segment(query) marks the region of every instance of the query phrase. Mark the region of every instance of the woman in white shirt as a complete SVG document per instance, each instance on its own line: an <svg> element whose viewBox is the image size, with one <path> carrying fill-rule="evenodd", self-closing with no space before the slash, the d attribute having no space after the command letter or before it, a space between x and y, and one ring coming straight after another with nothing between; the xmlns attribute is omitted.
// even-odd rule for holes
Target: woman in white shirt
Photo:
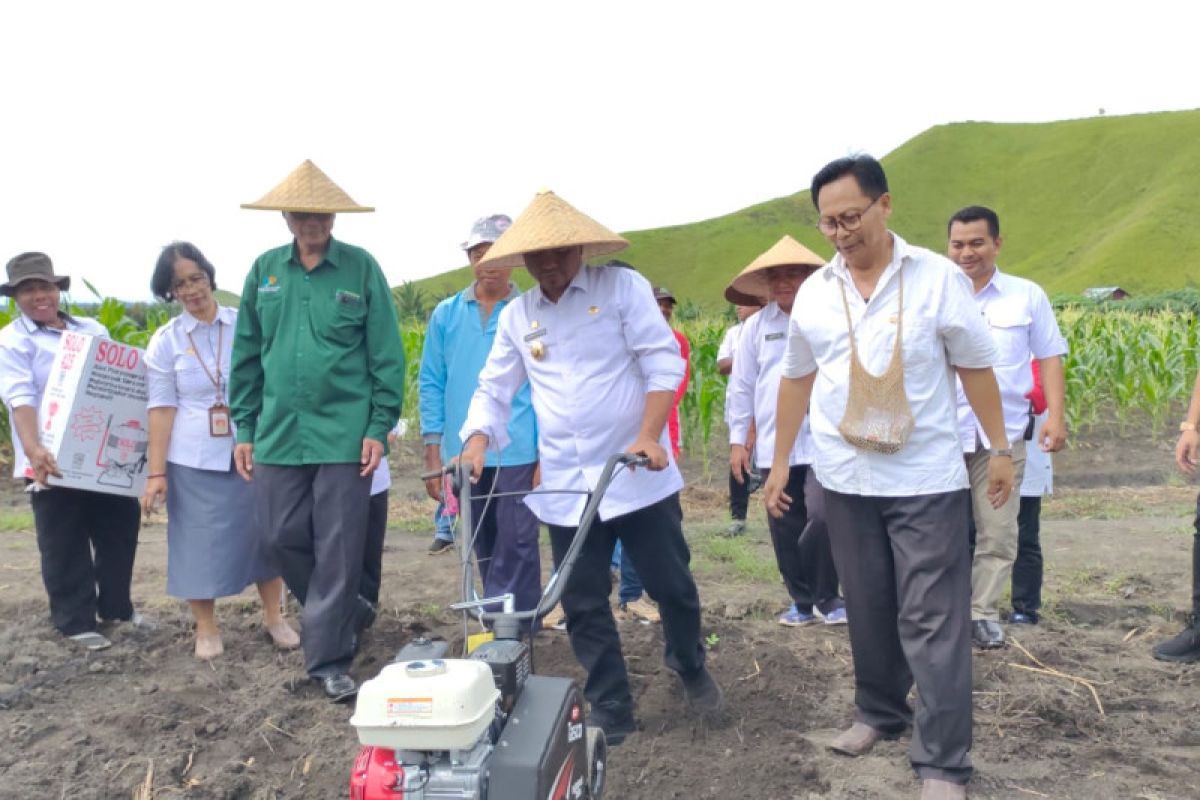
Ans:
<svg viewBox="0 0 1200 800"><path fill-rule="evenodd" d="M141 505L148 515L165 499L168 515L168 594L187 600L196 623L195 656L206 661L224 653L215 614L215 598L239 594L251 583L256 583L263 603L265 628L275 645L286 650L298 647L301 639L282 617L283 580L261 546L254 511L252 487L233 470L234 429L228 407L228 380L237 311L215 302L215 270L194 245L180 241L163 248L150 285L157 298L181 303L184 312L155 331L146 353L149 419L149 473Z"/></svg>
<svg viewBox="0 0 1200 800"><path fill-rule="evenodd" d="M38 416L43 394L64 332L70 331L106 338L109 332L94 319L76 318L60 309L60 291L69 288L70 277L55 275L51 259L43 253L29 252L14 257L7 265L8 281L0 286L0 293L13 299L19 313L0 333L0 393L9 410L14 459L14 477L28 485L39 549L42 577L48 595L51 621L59 632L77 644L91 650L107 649L112 643L97 630L97 616L106 621L142 621L134 611L129 594L139 528L139 514L135 498L59 486L47 487L48 476L62 477L54 457L40 442Z"/></svg>

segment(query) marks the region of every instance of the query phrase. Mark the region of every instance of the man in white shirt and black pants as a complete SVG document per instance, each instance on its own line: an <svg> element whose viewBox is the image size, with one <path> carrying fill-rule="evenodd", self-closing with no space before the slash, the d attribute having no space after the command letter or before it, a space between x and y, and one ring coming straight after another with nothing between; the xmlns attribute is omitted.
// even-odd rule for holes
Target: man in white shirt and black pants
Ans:
<svg viewBox="0 0 1200 800"><path fill-rule="evenodd" d="M618 538L662 614L666 664L680 675L689 707L700 715L721 711L723 694L706 669L700 630L700 601L689 567L690 554L682 533L679 494L684 481L670 454L664 429L683 371L678 346L655 302L649 283L632 269L583 266L586 259L622 250L628 242L549 192L542 192L491 248L479 266L526 266L538 284L502 309L495 339L461 432L463 459L480 476L487 448L504 448L513 396L528 379L538 426L542 489L575 492L594 490L605 460L619 452L642 453L650 460L649 470L622 470L611 483L561 598L574 653L588 673L584 692L591 706L588 722L604 729L612 745L636 730L627 672L610 603L609 559ZM583 494L531 494L525 502L548 527L556 565L560 562L575 534L584 504Z"/></svg>
<svg viewBox="0 0 1200 800"><path fill-rule="evenodd" d="M998 355L994 369L1001 396L1007 440L1012 444L1015 483L1021 485L1028 445L1048 453L1060 451L1066 442L1064 356L1068 349L1044 290L1031 281L999 271L995 261L1002 244L998 214L983 206L968 206L955 213L948 222L948 255L972 282L975 300L992 334ZM971 611L973 643L981 649L1002 648L1006 642L998 611L999 598L1008 583L1018 551L1018 516L1021 499L1015 492L1000 508L993 508L987 497L988 440L960 386L958 390L958 415L961 437L971 488L975 535L973 559ZM1024 433L1033 431L1029 395L1033 388L1032 358L1038 361L1048 413L1038 440L1027 444Z"/></svg>
<svg viewBox="0 0 1200 800"><path fill-rule="evenodd" d="M797 291L826 262L799 242L787 235L747 266L725 290L726 299L739 304L758 296L768 297L768 304L745 323L727 392L727 414L729 421L731 470L737 482L745 482L751 468L751 451L756 465L769 479L775 443L778 390L788 329ZM807 424L794 442L788 461L789 475L785 491L796 501L781 518L767 518L778 569L792 603L776 620L784 626L799 627L822 621L829 625L846 624L845 606L838 592L838 579L831 552L824 514L824 492L812 470L813 444ZM756 428L759 446L755 451L747 441Z"/></svg>
<svg viewBox="0 0 1200 800"><path fill-rule="evenodd" d="M741 334L747 319L761 308L761 300L757 298L747 298L754 304L735 304L735 313L739 321L727 330L718 349L717 358L717 367L720 375L731 376L734 360ZM750 491L751 486L735 474L731 467L728 481L729 491L731 522L725 533L729 536L741 536L745 531ZM729 381L726 386L724 418L727 426L729 425L730 389L733 381ZM748 435L746 444L750 451L754 451L755 433L753 426Z"/></svg>
<svg viewBox="0 0 1200 800"><path fill-rule="evenodd" d="M810 417L818 479L825 488L826 519L846 605L855 672L855 723L830 744L836 751L855 756L867 753L879 740L913 727L909 758L922 782L922 800L964 798L971 773L972 683L969 604L970 566L962 523L969 511L968 483L959 441L951 369L957 372L994 449L989 467L989 499L1001 506L1013 489L1013 471L994 373L995 347L971 297L969 282L950 260L909 244L887 228L891 199L882 165L866 155L832 161L814 176L811 193L819 215L818 227L838 251L832 262L803 284L796 297L780 384L773 470L765 488L768 512L781 517L793 500L785 492L789 451L807 412ZM918 696L915 714L906 699L915 682Z"/></svg>

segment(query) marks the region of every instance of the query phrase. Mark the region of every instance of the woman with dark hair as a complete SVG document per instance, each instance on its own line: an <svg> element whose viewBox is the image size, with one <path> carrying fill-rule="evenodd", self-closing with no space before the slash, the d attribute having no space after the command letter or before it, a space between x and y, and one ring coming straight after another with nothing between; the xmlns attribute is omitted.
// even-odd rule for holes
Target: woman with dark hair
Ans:
<svg viewBox="0 0 1200 800"><path fill-rule="evenodd" d="M150 284L154 295L164 301L179 301L184 311L154 332L146 353L149 418L149 473L141 504L148 516L165 498L168 514L168 594L187 600L196 623L195 656L206 661L224 653L215 615L215 598L239 594L251 583L256 583L263 604L265 629L277 647L288 649L299 647L299 636L282 617L282 579L263 551L255 519L252 487L233 470L234 427L228 409L228 378L237 310L219 305L215 298L215 269L194 245L180 241L163 248Z"/></svg>
<svg viewBox="0 0 1200 800"><path fill-rule="evenodd" d="M59 486L47 486L49 476L62 477L53 454L40 442L38 412L63 333L70 331L108 339L108 331L94 319L72 317L60 308L60 292L69 287L70 277L56 275L50 258L41 252L19 254L7 263L7 282L0 286L0 295L11 297L19 313L0 332L0 394L9 410L14 459L14 478L25 480L29 491L41 561L42 578L48 595L51 620L56 629L73 642L92 651L107 648L112 644L97 628L97 620L145 622L134 610L129 593L139 528L139 514L135 498Z"/></svg>

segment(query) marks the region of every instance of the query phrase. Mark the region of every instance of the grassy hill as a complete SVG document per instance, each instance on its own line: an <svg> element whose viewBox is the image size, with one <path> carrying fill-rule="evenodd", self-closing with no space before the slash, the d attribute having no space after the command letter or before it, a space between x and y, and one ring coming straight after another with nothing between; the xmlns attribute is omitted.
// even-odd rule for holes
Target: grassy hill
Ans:
<svg viewBox="0 0 1200 800"><path fill-rule="evenodd" d="M937 126L917 136L883 158L894 200L893 228L911 242L944 251L946 218L963 205L980 204L995 208L1001 216L1004 244L1000 260L1003 269L1035 279L1051 294L1078 293L1086 287L1119 285L1135 295L1200 284L1200 202L1200 110L1031 124L959 123ZM719 217L684 225L626 233L633 246L618 257L635 265L655 283L667 284L678 296L706 305L720 304L725 285L734 274L787 232L828 258L833 251L814 227L815 213L807 190ZM466 285L471 275L465 267L416 282L424 291L439 296ZM797 175L797 186L806 186L812 176ZM529 276L519 269L515 274L526 284Z"/></svg>

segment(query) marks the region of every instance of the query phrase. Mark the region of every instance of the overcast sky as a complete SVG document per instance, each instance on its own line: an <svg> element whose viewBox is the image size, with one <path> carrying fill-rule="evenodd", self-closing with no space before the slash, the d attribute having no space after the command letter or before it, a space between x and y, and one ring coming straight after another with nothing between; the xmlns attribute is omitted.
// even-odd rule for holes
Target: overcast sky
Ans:
<svg viewBox="0 0 1200 800"><path fill-rule="evenodd" d="M1060 2L656 2L307 2L54 2L4 3L0 16L0 259L27 250L46 250L61 272L92 281L103 293L144 300L159 247L175 238L193 241L215 262L220 285L238 292L254 256L289 239L278 213L242 210L309 157L357 201L378 208L375 214L339 216L334 234L371 250L393 284L461 266L466 261L458 247L476 217L499 211L516 216L540 188L550 188L612 229L635 230L704 219L806 188L813 172L830 159L858 150L881 156L932 125L963 120L1036 121L1198 107L1197 4Z"/></svg>

